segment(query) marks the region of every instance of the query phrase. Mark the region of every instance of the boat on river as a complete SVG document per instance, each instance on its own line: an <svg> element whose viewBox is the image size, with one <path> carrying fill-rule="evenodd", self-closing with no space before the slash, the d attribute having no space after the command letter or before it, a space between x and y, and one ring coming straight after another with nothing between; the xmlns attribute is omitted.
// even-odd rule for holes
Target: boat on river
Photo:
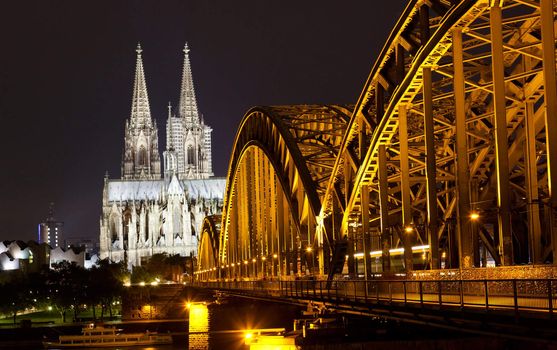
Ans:
<svg viewBox="0 0 557 350"><path fill-rule="evenodd" d="M160 334L156 332L151 332L147 331L143 333L121 333L122 330L114 327L107 327L91 324L82 329L82 335L60 335L58 341L44 341L43 344L46 349L55 348L76 348L103 347L110 348L132 346L157 345L172 344L172 336L169 334Z"/></svg>

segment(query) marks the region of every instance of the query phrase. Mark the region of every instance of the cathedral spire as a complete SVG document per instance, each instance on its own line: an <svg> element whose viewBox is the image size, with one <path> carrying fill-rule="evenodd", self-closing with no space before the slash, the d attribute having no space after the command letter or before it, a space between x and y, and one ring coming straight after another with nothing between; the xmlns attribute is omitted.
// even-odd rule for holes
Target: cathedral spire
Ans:
<svg viewBox="0 0 557 350"><path fill-rule="evenodd" d="M172 112L172 106L170 100L167 107L168 109L168 115L167 124L170 124L170 126L167 126L167 151L174 151L173 138L172 130L173 128L171 124Z"/></svg>
<svg viewBox="0 0 557 350"><path fill-rule="evenodd" d="M129 120L126 120L126 126L124 142L124 151L122 165L122 177L125 179L156 179L160 178L160 156L158 152L158 135L156 123L151 117L146 84L141 53L143 52L139 43L136 50L137 55L136 66L131 113Z"/></svg>
<svg viewBox="0 0 557 350"><path fill-rule="evenodd" d="M197 124L199 121L197 105L194 88L190 61L189 56L190 51L187 42L183 50L184 54L184 61L179 106L179 116L185 119L185 122L189 124Z"/></svg>
<svg viewBox="0 0 557 350"><path fill-rule="evenodd" d="M132 101L131 122L134 126L142 127L151 124L151 117L148 97L143 65L141 53L142 53L141 45L138 43L136 50L137 54L136 64L136 68Z"/></svg>

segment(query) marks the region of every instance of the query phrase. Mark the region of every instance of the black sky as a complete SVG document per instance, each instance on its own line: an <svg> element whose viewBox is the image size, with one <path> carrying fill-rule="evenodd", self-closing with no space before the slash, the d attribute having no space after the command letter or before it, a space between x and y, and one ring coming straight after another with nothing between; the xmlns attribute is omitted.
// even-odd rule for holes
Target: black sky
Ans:
<svg viewBox="0 0 557 350"><path fill-rule="evenodd" d="M182 48L188 40L198 104L207 124L213 127L213 165L216 176L225 176L236 129L245 111L255 105L355 103L377 55L407 1L403 0L295 1L223 1L210 0L188 1L9 1L0 5L0 148L0 239L36 239L37 226L47 215L49 202L55 202L56 217L65 222L66 235L98 238L103 177L106 170L112 178L119 177L124 123L130 112L136 45L141 42L152 115L157 120L162 153L167 102L177 105L183 58Z"/></svg>

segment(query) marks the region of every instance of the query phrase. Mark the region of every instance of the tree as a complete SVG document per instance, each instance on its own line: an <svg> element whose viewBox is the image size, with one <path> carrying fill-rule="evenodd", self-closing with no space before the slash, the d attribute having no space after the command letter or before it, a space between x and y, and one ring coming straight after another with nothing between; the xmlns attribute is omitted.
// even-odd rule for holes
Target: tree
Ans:
<svg viewBox="0 0 557 350"><path fill-rule="evenodd" d="M10 277L12 278L1 285L0 292L2 296L0 303L0 311L3 313L12 315L14 324L16 324L16 318L18 313L32 306L33 302L29 292L29 281L21 271L17 271Z"/></svg>
<svg viewBox="0 0 557 350"><path fill-rule="evenodd" d="M112 316L112 305L115 301L119 301L123 292L123 284L125 279L129 278L129 274L124 263L123 262L115 263L107 259L104 259L97 262L98 267L92 273L92 282L98 284L91 289L96 293L97 293L101 304L101 321L104 317L105 312L107 309L111 318ZM102 284L98 282L102 280Z"/></svg>
<svg viewBox="0 0 557 350"><path fill-rule="evenodd" d="M87 299L87 270L73 263L65 261L53 265L53 268L48 277L48 284L53 303L61 315L63 322L66 322L66 312L72 308L74 312L74 319L77 319L80 305L84 303Z"/></svg>

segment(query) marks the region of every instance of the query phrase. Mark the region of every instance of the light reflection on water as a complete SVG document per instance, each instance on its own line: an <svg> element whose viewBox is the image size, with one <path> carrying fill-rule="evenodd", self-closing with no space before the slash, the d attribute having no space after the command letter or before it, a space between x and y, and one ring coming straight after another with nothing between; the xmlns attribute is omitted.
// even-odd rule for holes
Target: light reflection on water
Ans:
<svg viewBox="0 0 557 350"><path fill-rule="evenodd" d="M191 304L189 311L189 336L188 341L189 345L189 349L196 350L209 350L209 336L207 332L209 331L209 324L210 316L207 305L201 303L196 304Z"/></svg>

